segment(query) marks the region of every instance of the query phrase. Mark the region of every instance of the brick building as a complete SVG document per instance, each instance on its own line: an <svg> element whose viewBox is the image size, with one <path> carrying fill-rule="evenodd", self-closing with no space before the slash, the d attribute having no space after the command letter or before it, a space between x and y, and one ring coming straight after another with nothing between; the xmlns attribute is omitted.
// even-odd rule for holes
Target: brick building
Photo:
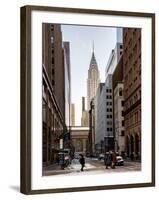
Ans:
<svg viewBox="0 0 159 200"><path fill-rule="evenodd" d="M128 157L137 158L137 159L141 157L141 29L131 28L124 28L123 31L123 66L124 88L124 108L125 130L125 142L126 152Z"/></svg>

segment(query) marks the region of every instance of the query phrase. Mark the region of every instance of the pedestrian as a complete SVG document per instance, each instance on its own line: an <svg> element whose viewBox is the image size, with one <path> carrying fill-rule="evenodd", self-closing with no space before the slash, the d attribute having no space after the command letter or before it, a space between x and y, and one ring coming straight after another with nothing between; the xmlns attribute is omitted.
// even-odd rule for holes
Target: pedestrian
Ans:
<svg viewBox="0 0 159 200"><path fill-rule="evenodd" d="M112 163L112 157L110 151L108 152L106 152L104 161L105 163L106 168L107 170L109 165L110 167Z"/></svg>
<svg viewBox="0 0 159 200"><path fill-rule="evenodd" d="M83 171L83 169L85 166L85 159L83 155L81 154L80 153L80 157L79 161L81 165L81 171Z"/></svg>
<svg viewBox="0 0 159 200"><path fill-rule="evenodd" d="M115 169L115 165L117 161L116 155L115 151L112 151L112 169Z"/></svg>

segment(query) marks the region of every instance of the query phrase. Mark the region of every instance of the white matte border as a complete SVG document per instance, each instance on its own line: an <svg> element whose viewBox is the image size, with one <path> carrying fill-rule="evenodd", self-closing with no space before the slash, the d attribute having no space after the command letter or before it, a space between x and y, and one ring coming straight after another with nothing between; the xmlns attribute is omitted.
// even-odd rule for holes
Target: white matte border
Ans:
<svg viewBox="0 0 159 200"><path fill-rule="evenodd" d="M151 175L151 143L152 145L151 136L152 125L151 122L152 117L151 102L152 102L151 95L151 78L152 62L151 54L152 50L151 45L151 18L121 16L86 14L78 14L57 12L37 11L32 11L31 33L32 43L31 51L32 51L31 59L32 81L32 120L31 139L32 143L31 162L32 163L31 170L31 184L32 190L43 189L51 189L75 187L95 186L106 185L128 184L139 183L150 183L152 178ZM142 170L138 172L110 173L112 174L105 173L97 175L67 176L64 175L59 177L55 176L43 177L42 174L42 88L42 49L42 23L76 24L83 25L111 26L120 27L131 27L142 28L142 33L141 42L142 46L141 50L142 54L141 58L142 74L142 122Z"/></svg>

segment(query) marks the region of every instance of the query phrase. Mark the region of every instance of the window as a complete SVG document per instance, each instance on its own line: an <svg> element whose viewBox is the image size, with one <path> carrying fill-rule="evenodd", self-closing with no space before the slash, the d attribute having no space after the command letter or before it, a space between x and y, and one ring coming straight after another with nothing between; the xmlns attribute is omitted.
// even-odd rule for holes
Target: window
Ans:
<svg viewBox="0 0 159 200"><path fill-rule="evenodd" d="M122 126L124 126L124 120L122 120Z"/></svg>
<svg viewBox="0 0 159 200"><path fill-rule="evenodd" d="M119 91L119 96L122 96L122 88L120 88Z"/></svg>
<svg viewBox="0 0 159 200"><path fill-rule="evenodd" d="M121 136L124 136L125 134L124 130L121 131Z"/></svg>
<svg viewBox="0 0 159 200"><path fill-rule="evenodd" d="M52 69L52 75L56 74L55 73L55 71L53 67Z"/></svg>
<svg viewBox="0 0 159 200"><path fill-rule="evenodd" d="M109 128L107 128L107 131L109 131Z"/></svg>
<svg viewBox="0 0 159 200"><path fill-rule="evenodd" d="M54 86L55 85L55 81L53 79L52 81L52 85Z"/></svg>
<svg viewBox="0 0 159 200"><path fill-rule="evenodd" d="M110 115L110 118L112 118L112 115Z"/></svg>
<svg viewBox="0 0 159 200"><path fill-rule="evenodd" d="M54 57L52 57L52 64L54 64Z"/></svg>
<svg viewBox="0 0 159 200"><path fill-rule="evenodd" d="M122 116L124 116L124 111L121 112Z"/></svg>
<svg viewBox="0 0 159 200"><path fill-rule="evenodd" d="M112 131L112 128L110 128L110 131Z"/></svg>
<svg viewBox="0 0 159 200"><path fill-rule="evenodd" d="M55 43L54 42L54 39L51 35L51 44Z"/></svg>
<svg viewBox="0 0 159 200"><path fill-rule="evenodd" d="M54 31L54 25L51 25L51 31Z"/></svg>
<svg viewBox="0 0 159 200"><path fill-rule="evenodd" d="M124 106L124 101L121 101L121 106Z"/></svg>

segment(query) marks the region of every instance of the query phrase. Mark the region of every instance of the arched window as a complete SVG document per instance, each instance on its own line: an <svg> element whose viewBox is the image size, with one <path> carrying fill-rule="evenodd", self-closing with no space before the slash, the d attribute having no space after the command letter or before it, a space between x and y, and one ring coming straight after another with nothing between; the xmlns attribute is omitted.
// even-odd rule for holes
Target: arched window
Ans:
<svg viewBox="0 0 159 200"><path fill-rule="evenodd" d="M122 96L122 88L119 88L119 96Z"/></svg>

